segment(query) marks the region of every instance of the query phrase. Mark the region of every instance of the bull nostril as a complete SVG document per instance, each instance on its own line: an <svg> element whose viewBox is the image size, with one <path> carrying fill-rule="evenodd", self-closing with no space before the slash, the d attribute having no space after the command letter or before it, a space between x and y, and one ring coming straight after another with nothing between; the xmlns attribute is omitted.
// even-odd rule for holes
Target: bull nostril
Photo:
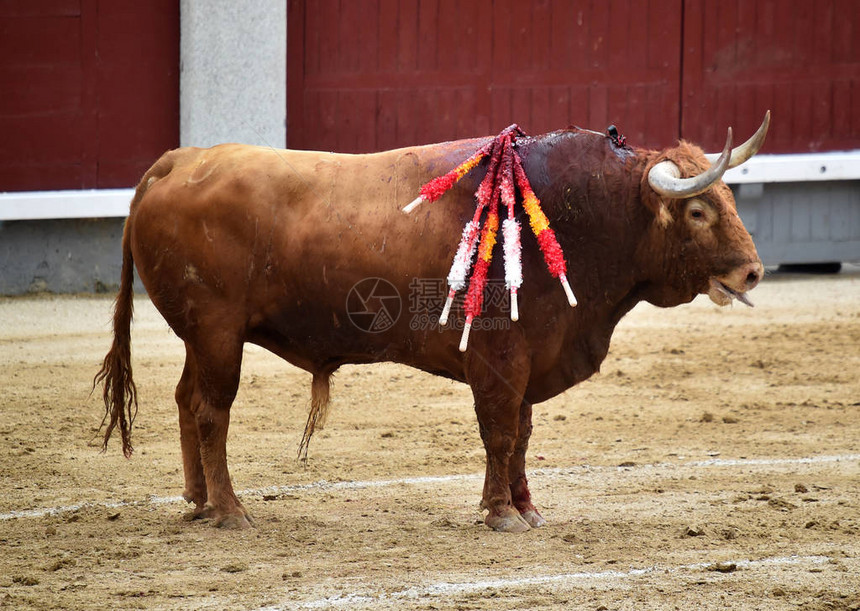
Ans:
<svg viewBox="0 0 860 611"><path fill-rule="evenodd" d="M758 271L750 271L746 278L746 286L750 288L754 287L758 284L760 277Z"/></svg>

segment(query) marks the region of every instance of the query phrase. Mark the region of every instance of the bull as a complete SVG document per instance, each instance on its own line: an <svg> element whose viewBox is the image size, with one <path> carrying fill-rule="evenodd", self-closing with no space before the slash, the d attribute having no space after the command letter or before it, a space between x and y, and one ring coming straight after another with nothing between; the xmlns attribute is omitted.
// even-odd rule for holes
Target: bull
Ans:
<svg viewBox="0 0 860 611"><path fill-rule="evenodd" d="M380 312L386 297L409 295L416 279L444 279L462 228L474 211L473 194L487 170L485 159L440 200L406 216L401 210L427 181L450 170L490 139L471 139L360 155L284 150L233 144L168 151L145 173L134 194L123 233L121 282L113 316L113 343L93 384L103 383L105 448L114 429L120 430L124 455L131 456L131 426L138 407L130 357L134 267L155 306L186 347L186 360L176 391L185 482L184 498L195 506L191 514L225 527L246 528L252 519L234 492L228 470L226 444L231 407L238 389L244 342L257 344L312 374L310 411L301 445L306 449L313 431L326 417L331 376L342 364L392 361L469 384L487 457L482 500L487 527L516 533L546 524L531 498L526 473L526 454L532 427L532 405L552 398L595 374L608 353L612 332L622 317L641 301L669 308L706 293L719 306L746 298L764 272L752 240L738 216L731 191L721 179L724 172L748 159L761 148L769 125L769 112L754 137L732 149L731 128L722 154L709 155L685 140L665 150L630 148L617 137L574 127L519 141L517 151L569 263L568 277L580 304L573 309L544 266L534 238L524 233L520 318L505 329L473 330L468 351L460 352L457 326L411 325L409 316L390 316L383 329L370 329L350 319L350 291L366 279L380 279L390 291L359 300L368 313ZM488 302L484 317L505 317L503 304ZM490 269L490 278L504 277L498 257Z"/></svg>

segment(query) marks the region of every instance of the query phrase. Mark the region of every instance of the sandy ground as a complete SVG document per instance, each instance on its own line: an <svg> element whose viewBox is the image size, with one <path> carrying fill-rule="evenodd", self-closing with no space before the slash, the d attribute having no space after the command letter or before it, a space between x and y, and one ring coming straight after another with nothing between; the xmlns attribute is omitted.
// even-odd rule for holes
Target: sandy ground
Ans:
<svg viewBox="0 0 860 611"><path fill-rule="evenodd" d="M337 375L330 425L315 437L307 465L295 460L309 398L310 376L249 345L228 447L234 484L256 520L254 529L233 533L186 520L174 393L184 349L145 298L138 298L133 338L135 373L141 399L134 458L125 460L115 442L101 455L97 433L102 413L99 397L89 394L91 381L109 344L110 299L41 297L0 300L0 606L17 609L677 609L859 609L860 603L860 274L856 267L830 277L770 276L751 294L758 307L717 308L705 299L667 311L640 304L619 326L601 375L537 407L530 453L532 492L549 525L522 535L499 534L484 527L479 507L484 457L467 387L396 365L346 367Z"/></svg>

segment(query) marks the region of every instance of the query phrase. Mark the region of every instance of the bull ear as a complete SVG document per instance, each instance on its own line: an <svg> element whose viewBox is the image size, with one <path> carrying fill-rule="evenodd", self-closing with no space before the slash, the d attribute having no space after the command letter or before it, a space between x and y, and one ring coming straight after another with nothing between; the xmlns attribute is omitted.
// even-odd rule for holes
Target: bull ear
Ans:
<svg viewBox="0 0 860 611"><path fill-rule="evenodd" d="M655 220L661 227L665 228L673 221L673 217L666 204L666 200L651 187L647 178L647 171L640 185L641 201L655 216Z"/></svg>

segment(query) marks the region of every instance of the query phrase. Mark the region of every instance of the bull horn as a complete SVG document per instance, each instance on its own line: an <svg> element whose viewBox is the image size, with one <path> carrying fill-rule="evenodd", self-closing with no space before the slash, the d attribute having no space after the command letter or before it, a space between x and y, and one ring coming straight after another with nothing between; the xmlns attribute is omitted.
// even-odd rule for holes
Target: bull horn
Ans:
<svg viewBox="0 0 860 611"><path fill-rule="evenodd" d="M729 162L732 155L732 130L728 127L727 138L723 151L716 163L704 172L696 176L688 178L680 178L680 171L676 164L668 160L662 161L654 165L649 172L648 177L649 184L658 194L674 199L678 199L695 196L704 192L720 179L729 166Z"/></svg>
<svg viewBox="0 0 860 611"><path fill-rule="evenodd" d="M733 149L729 164L729 168L737 167L755 155L763 146L770 122L770 110L768 110L761 125L753 136L743 144ZM719 159L719 154L714 153L712 154L706 154L706 158L713 164Z"/></svg>

